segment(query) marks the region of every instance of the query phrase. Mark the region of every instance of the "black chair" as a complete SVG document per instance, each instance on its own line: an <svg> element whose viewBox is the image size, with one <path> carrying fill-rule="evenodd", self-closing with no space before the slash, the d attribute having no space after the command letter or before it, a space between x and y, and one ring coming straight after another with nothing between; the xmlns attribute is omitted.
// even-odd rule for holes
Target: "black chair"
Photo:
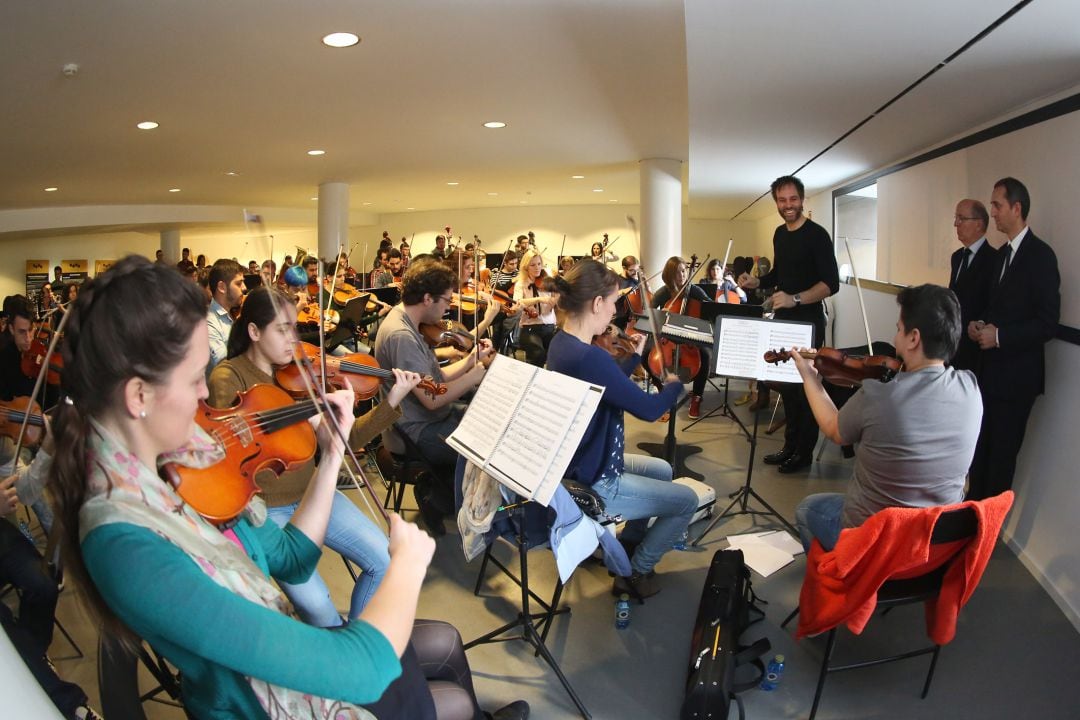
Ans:
<svg viewBox="0 0 1080 720"><path fill-rule="evenodd" d="M412 439L394 424L382 433L382 444L375 457L380 463L380 469L386 482L387 492L384 502L384 507L400 514L406 485L416 485L418 479L425 474L436 475L421 450Z"/></svg>
<svg viewBox="0 0 1080 720"><path fill-rule="evenodd" d="M67 630L54 613L53 621L55 626L61 633L75 652L75 655L59 657L53 658L57 660L81 659L85 657L84 653ZM0 600L12 592L21 599L21 593L18 587L12 584L0 587Z"/></svg>
<svg viewBox="0 0 1080 720"><path fill-rule="evenodd" d="M140 645L137 655L133 655L102 635L98 647L98 681L103 715L107 718L123 718L127 720L146 720L143 702L152 701L183 708L180 698L180 677L155 650L147 650L146 644ZM157 683L157 686L144 693L139 690L138 667L140 661ZM185 708L185 716L192 717ZM168 699L159 697L163 692Z"/></svg>
<svg viewBox="0 0 1080 720"><path fill-rule="evenodd" d="M937 520L931 538L931 546L938 546L951 545L947 559L941 562L941 555L931 552L928 567L933 566L928 572L915 576L889 580L882 584L877 593L877 607L883 609L882 616L895 607L927 601L937 596L941 591L943 580L952 564L978 532L978 523L974 510L968 507L943 513ZM888 657L841 665L830 666L829 662L835 649L838 627L833 627L829 632L809 719L813 720L820 702L827 674L872 666L928 654L933 654L921 694L923 700L928 694L941 648L935 644ZM782 623L780 627L785 627L800 611L797 607ZM942 563L933 567L934 562Z"/></svg>

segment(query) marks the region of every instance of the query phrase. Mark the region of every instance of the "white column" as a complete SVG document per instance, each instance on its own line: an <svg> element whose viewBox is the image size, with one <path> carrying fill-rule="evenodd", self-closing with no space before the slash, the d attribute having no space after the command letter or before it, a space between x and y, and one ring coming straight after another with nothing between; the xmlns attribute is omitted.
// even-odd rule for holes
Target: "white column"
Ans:
<svg viewBox="0 0 1080 720"><path fill-rule="evenodd" d="M160 231L160 245L162 252L164 261L169 264L175 264L180 260L181 252L181 238L179 229L169 229Z"/></svg>
<svg viewBox="0 0 1080 720"><path fill-rule="evenodd" d="M318 254L324 260L334 259L341 248L349 252L348 239L349 215L349 184L339 182L329 182L319 185L318 216Z"/></svg>
<svg viewBox="0 0 1080 720"><path fill-rule="evenodd" d="M682 161L662 157L640 160L640 201L641 213L640 242L641 264L650 274L658 272L668 257L680 254L682 245Z"/></svg>

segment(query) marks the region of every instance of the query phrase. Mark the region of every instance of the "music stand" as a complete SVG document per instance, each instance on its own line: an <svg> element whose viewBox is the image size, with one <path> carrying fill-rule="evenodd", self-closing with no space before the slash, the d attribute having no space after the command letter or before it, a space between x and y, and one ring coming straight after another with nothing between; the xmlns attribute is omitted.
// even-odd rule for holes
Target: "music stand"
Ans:
<svg viewBox="0 0 1080 720"><path fill-rule="evenodd" d="M671 466L675 477L690 477L700 481L704 481L704 475L690 470L686 465L686 458L703 450L700 446L685 444L680 446L677 442L675 433L677 412L689 398L688 394L677 402L670 412L666 434L663 443L641 442L636 447L652 456L665 459ZM653 330L649 314L637 315L636 330L645 332L653 335L654 341L657 335Z"/></svg>
<svg viewBox="0 0 1080 720"><path fill-rule="evenodd" d="M740 304L712 302L701 303L701 318L715 326L718 317L744 317L760 319L763 317L764 307L760 305ZM739 417L735 414L728 401L728 394L730 377L725 377L725 383L721 405L709 411L687 425L682 430L687 430L703 420L719 415L733 420L749 441L751 434ZM718 351L716 344L716 333L714 330L714 345L711 351L714 367ZM719 391L718 387L713 383L711 378L718 375L710 373L709 384Z"/></svg>
<svg viewBox="0 0 1080 720"><path fill-rule="evenodd" d="M767 379L763 357L765 350L771 347L813 346L813 323L780 321L720 314L716 319L713 361L718 375L755 380ZM794 534L798 535L798 530L752 488L752 478L760 413L754 412L753 433L747 433L750 449L745 482L743 486L730 495L731 501L724 511L714 517L705 529L691 544L696 547L712 529L727 517L736 515L771 516L775 518ZM737 339L746 342L737 348L743 352L738 354L735 347L727 348L724 344L730 336L725 331L725 319L729 329L749 330L748 335ZM766 510L756 510L749 507L751 497Z"/></svg>
<svg viewBox="0 0 1080 720"><path fill-rule="evenodd" d="M380 301L392 306L400 303L400 289L393 286L388 286L381 288L370 288L366 291L373 295Z"/></svg>

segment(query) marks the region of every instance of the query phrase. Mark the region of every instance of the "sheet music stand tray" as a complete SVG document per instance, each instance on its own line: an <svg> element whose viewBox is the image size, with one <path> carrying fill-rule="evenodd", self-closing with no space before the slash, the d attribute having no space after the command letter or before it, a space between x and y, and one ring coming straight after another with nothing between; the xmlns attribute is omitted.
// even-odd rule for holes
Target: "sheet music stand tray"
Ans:
<svg viewBox="0 0 1080 720"><path fill-rule="evenodd" d="M465 650L483 644L521 640L530 644L535 650L534 656L542 657L552 670L585 720L591 720L591 715L564 674L558 662L546 647L546 639L555 615L571 613L568 606L559 607L563 586L560 578L556 580L556 587L550 603L546 602L533 592L529 586L525 508L534 501L524 499L511 505L504 506L513 527L519 562L519 575L515 576L513 572L491 554L494 540L486 550L473 594L478 596L488 562L493 563L519 586L521 597L521 608L515 619L463 645ZM532 612L531 601L535 601L540 607L540 612ZM516 629L520 629L520 633L511 633Z"/></svg>

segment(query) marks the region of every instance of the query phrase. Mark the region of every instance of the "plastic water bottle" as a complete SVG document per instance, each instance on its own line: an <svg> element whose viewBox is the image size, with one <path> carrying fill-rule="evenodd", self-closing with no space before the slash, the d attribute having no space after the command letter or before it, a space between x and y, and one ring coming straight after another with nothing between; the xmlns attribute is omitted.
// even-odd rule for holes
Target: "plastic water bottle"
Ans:
<svg viewBox="0 0 1080 720"><path fill-rule="evenodd" d="M767 691L772 691L778 686L785 666L785 657L781 654L777 654L768 664L766 671L760 684L760 689Z"/></svg>
<svg viewBox="0 0 1080 720"><path fill-rule="evenodd" d="M630 625L630 610L629 595L623 592L615 602L615 627L620 630L625 629Z"/></svg>

